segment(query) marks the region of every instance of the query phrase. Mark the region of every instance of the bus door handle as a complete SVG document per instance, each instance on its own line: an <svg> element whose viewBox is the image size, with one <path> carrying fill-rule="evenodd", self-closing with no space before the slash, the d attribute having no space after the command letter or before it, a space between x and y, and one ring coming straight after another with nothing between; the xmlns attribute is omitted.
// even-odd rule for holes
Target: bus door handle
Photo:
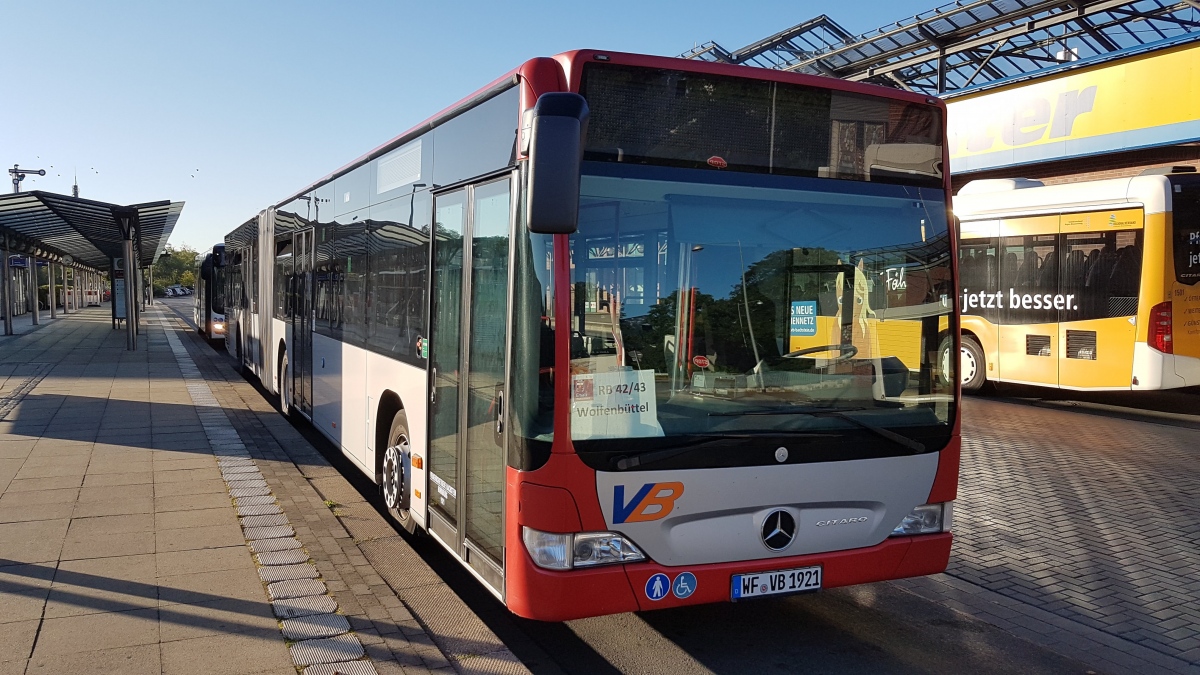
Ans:
<svg viewBox="0 0 1200 675"><path fill-rule="evenodd" d="M435 403L437 384L437 367L431 367L430 385L431 383L429 399L431 404Z"/></svg>
<svg viewBox="0 0 1200 675"><path fill-rule="evenodd" d="M496 391L496 398L495 411L496 415L495 432L498 435L502 434L503 430L503 391Z"/></svg>

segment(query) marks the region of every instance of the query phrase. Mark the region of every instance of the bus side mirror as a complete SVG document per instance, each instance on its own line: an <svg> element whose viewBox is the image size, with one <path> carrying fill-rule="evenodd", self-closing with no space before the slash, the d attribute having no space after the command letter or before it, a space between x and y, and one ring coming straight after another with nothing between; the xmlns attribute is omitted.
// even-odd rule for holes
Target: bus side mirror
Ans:
<svg viewBox="0 0 1200 675"><path fill-rule="evenodd" d="M528 122L524 124L528 145L529 167L528 228L531 232L543 234L572 234L577 228L582 154L585 142L589 110L584 97L574 93L546 93L539 97L534 107L526 113Z"/></svg>

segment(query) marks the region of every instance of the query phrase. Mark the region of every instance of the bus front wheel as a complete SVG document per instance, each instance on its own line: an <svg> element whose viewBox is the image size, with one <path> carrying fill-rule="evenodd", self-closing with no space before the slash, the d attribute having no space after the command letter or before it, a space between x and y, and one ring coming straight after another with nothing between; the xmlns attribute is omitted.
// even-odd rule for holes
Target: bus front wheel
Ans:
<svg viewBox="0 0 1200 675"><path fill-rule="evenodd" d="M962 389L966 391L979 391L986 382L986 362L984 353L982 348L976 339L964 334L961 339L960 362Z"/></svg>
<svg viewBox="0 0 1200 675"><path fill-rule="evenodd" d="M388 438L388 443L384 453L380 475L380 491L389 513L398 525L411 535L419 532L407 506L406 494L411 489L404 471L405 459L411 451L410 436L405 412L401 410L394 416Z"/></svg>

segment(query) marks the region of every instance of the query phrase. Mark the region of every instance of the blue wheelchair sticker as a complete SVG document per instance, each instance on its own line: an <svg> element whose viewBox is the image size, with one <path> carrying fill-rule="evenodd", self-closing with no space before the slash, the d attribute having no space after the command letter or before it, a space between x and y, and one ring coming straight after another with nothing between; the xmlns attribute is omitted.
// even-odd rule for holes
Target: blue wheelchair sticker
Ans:
<svg viewBox="0 0 1200 675"><path fill-rule="evenodd" d="M672 585L672 592L678 598L683 599L688 597L694 593L697 587L697 580L693 573L688 572L684 572L677 575Z"/></svg>
<svg viewBox="0 0 1200 675"><path fill-rule="evenodd" d="M650 600L655 601L661 600L665 596L672 587L669 577L662 573L656 573L649 578L646 583L645 590L646 595Z"/></svg>

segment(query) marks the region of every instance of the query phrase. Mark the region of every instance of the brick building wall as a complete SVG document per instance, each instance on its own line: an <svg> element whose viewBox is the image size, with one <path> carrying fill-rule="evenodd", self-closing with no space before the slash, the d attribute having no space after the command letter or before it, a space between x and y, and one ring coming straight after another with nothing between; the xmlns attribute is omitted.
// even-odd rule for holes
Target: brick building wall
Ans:
<svg viewBox="0 0 1200 675"><path fill-rule="evenodd" d="M1040 180L1049 185L1134 176L1149 168L1167 166L1194 166L1200 172L1200 144L1188 144L1058 161L967 174L951 175L955 193L966 183L972 180L990 178L1027 178Z"/></svg>

